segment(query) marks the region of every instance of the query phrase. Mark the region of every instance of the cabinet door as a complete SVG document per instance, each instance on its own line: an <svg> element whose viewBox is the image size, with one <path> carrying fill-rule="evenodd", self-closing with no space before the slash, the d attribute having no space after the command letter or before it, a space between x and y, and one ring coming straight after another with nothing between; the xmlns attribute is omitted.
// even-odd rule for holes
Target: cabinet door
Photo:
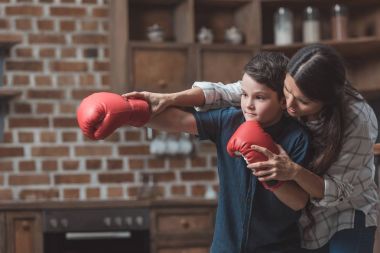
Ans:
<svg viewBox="0 0 380 253"><path fill-rule="evenodd" d="M5 253L5 244L6 240L5 235L6 235L5 230L5 215L4 213L0 213L0 253Z"/></svg>
<svg viewBox="0 0 380 253"><path fill-rule="evenodd" d="M42 223L41 214L32 212L9 212L6 214L7 242L7 252L12 253L43 253L43 244Z"/></svg>

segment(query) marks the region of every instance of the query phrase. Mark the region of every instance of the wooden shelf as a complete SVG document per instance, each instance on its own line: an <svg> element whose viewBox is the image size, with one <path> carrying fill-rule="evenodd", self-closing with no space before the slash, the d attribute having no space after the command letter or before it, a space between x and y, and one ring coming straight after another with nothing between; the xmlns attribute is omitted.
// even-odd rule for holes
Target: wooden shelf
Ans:
<svg viewBox="0 0 380 253"><path fill-rule="evenodd" d="M0 101L6 100L10 100L20 95L21 93L22 92L17 90L5 88L0 88Z"/></svg>
<svg viewBox="0 0 380 253"><path fill-rule="evenodd" d="M21 42L22 41L22 37L21 35L13 34L0 34L0 48L9 48Z"/></svg>
<svg viewBox="0 0 380 253"><path fill-rule="evenodd" d="M329 40L320 41L320 43L330 45L334 47L338 51L345 57L357 57L376 54L380 52L380 38L376 37L362 37L360 38L354 38L343 41ZM293 44L281 46L274 45L272 44L264 45L260 48L263 50L272 51L279 51L284 53L289 56L293 55L297 50L307 45L308 44L302 43L293 43Z"/></svg>

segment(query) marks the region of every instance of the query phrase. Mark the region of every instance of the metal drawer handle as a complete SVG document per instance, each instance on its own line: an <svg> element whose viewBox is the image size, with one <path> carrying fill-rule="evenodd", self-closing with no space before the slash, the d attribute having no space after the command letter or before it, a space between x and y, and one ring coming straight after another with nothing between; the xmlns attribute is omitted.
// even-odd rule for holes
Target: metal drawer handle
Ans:
<svg viewBox="0 0 380 253"><path fill-rule="evenodd" d="M130 238L131 236L131 232L127 231L123 231L125 232L70 232L65 234L66 239L69 240L83 240L102 239L111 239L126 238Z"/></svg>
<svg viewBox="0 0 380 253"><path fill-rule="evenodd" d="M186 219L181 219L180 224L181 224L183 228L188 229L190 226L190 222Z"/></svg>

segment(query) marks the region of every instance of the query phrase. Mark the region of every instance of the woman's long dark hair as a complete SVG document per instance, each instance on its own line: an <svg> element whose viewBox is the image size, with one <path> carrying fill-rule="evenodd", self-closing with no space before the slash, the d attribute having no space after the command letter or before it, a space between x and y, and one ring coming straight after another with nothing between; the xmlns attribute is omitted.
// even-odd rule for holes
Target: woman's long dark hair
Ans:
<svg viewBox="0 0 380 253"><path fill-rule="evenodd" d="M345 130L344 116L348 107L348 98L352 97L356 99L361 99L357 92L349 83L346 76L346 71L343 60L337 52L330 46L319 44L312 44L301 49L291 58L287 67L287 71L294 79L297 86L306 97L313 101L318 101L323 103L323 107L320 113L321 125L316 132L313 132L312 137L313 158L309 165L310 170L319 176L323 176L339 155L342 148L343 139ZM311 227L315 222L310 211L311 206L309 204L306 212L311 220Z"/></svg>

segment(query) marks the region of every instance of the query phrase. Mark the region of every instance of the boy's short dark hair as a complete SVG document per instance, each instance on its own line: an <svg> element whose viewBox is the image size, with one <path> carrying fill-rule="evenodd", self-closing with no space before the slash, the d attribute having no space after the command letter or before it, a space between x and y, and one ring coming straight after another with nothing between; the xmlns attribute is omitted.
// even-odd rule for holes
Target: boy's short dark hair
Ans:
<svg viewBox="0 0 380 253"><path fill-rule="evenodd" d="M277 93L279 98L281 98L284 96L283 91L284 82L286 74L286 68L289 60L284 54L277 52L260 51L245 65L244 70L246 74L247 74L257 82L261 84L265 85L273 90Z"/></svg>

